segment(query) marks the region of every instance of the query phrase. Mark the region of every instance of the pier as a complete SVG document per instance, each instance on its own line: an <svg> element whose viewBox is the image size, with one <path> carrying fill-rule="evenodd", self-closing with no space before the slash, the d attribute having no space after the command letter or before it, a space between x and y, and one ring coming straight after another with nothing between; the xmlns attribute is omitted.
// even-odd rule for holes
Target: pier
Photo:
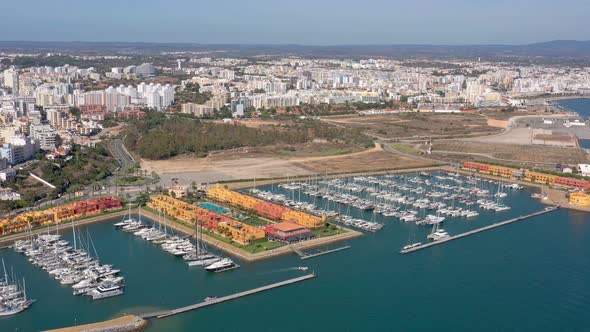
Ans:
<svg viewBox="0 0 590 332"><path fill-rule="evenodd" d="M549 207L537 212L504 221L483 227L466 232L443 239L418 246L400 251L401 254L406 254L421 250L427 248L442 244L455 240L479 233L496 228L541 215L549 213L559 209L559 205L554 207Z"/></svg>
<svg viewBox="0 0 590 332"><path fill-rule="evenodd" d="M312 258L332 253L348 249L349 249L353 246L348 245L346 246L329 250L321 251L317 253L311 254L303 252L299 250L294 250L295 253L299 255L301 260L309 259Z"/></svg>
<svg viewBox="0 0 590 332"><path fill-rule="evenodd" d="M229 295L223 297L210 299L202 302L187 306L171 310L155 312L139 315L142 319L157 318L163 318L202 308L220 303L237 299L250 295L285 286L311 279L317 276L314 274L309 274L304 276L295 278L272 284L241 292Z"/></svg>

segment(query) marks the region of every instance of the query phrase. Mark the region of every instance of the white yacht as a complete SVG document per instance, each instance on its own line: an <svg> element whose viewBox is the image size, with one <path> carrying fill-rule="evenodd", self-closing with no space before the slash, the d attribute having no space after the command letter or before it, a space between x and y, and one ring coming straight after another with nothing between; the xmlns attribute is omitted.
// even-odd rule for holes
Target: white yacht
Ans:
<svg viewBox="0 0 590 332"><path fill-rule="evenodd" d="M421 242L417 242L417 243L410 244L403 247L403 250L407 250L417 247L421 245Z"/></svg>
<svg viewBox="0 0 590 332"><path fill-rule="evenodd" d="M445 239L450 237L450 235L443 229L436 229L435 231L427 236L428 239L432 239L433 241L437 241Z"/></svg>
<svg viewBox="0 0 590 332"><path fill-rule="evenodd" d="M221 260L221 258L217 256L210 254L201 254L199 255L195 255L193 260L193 257L186 259L188 267L189 266L208 266L212 264Z"/></svg>
<svg viewBox="0 0 590 332"><path fill-rule="evenodd" d="M122 285L115 283L111 281L104 281L96 288L87 293L87 295L91 296L93 300L107 298L116 296L121 295L124 293Z"/></svg>
<svg viewBox="0 0 590 332"><path fill-rule="evenodd" d="M205 267L205 270L212 272L222 272L237 268L240 267L230 259L229 258L225 258L221 260L210 265Z"/></svg>
<svg viewBox="0 0 590 332"><path fill-rule="evenodd" d="M0 307L0 317L7 316L9 316L17 314L27 309L35 300L26 300L22 301L16 301L5 306Z"/></svg>
<svg viewBox="0 0 590 332"><path fill-rule="evenodd" d="M114 227L117 228L121 228L128 225L133 223L137 221L136 219L132 218L131 213L131 205L129 205L129 210L128 215L125 216L125 219L124 219L120 222L114 224Z"/></svg>

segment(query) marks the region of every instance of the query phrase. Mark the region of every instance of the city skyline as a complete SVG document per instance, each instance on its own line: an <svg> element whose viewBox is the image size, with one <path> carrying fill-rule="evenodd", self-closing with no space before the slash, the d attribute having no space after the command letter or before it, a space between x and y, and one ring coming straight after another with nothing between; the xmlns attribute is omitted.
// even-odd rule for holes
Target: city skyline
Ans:
<svg viewBox="0 0 590 332"><path fill-rule="evenodd" d="M403 3L374 0L364 1L360 9L358 3L349 0L341 1L328 0L317 3L305 0L294 3L284 3L278 8L275 3L267 0L245 3L234 1L200 4L177 0L164 3L153 1L122 3L106 0L91 10L80 11L63 1L48 3L36 0L26 4L14 2L0 4L0 40L135 42L160 42L214 44L288 44L311 45L370 45L415 44L450 45L525 44L554 40L589 40L584 18L590 14L590 4L572 0L566 1L557 6L552 2L521 0L508 3L504 1L489 3L478 1L455 0L443 3L429 0L410 3Z"/></svg>

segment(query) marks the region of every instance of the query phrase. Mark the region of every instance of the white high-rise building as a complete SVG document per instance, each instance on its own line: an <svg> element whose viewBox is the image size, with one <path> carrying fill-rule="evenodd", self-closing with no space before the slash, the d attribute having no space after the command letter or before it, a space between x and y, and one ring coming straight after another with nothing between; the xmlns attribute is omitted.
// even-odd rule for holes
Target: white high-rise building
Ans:
<svg viewBox="0 0 590 332"><path fill-rule="evenodd" d="M50 151L56 148L56 133L54 129L49 125L36 125L32 124L30 127L30 137L35 140L39 142L41 149Z"/></svg>
<svg viewBox="0 0 590 332"><path fill-rule="evenodd" d="M162 88L159 92L161 97L161 106L163 107L167 107L171 105L174 101L175 97L175 92L173 87L168 84Z"/></svg>
<svg viewBox="0 0 590 332"><path fill-rule="evenodd" d="M3 74L4 76L4 84L6 87L10 87L12 90L12 94L16 96L18 96L19 92L19 73L14 68L10 68L10 69L5 70Z"/></svg>
<svg viewBox="0 0 590 332"><path fill-rule="evenodd" d="M159 110L160 110L162 106L160 94L156 91L152 91L145 93L145 95L147 107L152 108Z"/></svg>

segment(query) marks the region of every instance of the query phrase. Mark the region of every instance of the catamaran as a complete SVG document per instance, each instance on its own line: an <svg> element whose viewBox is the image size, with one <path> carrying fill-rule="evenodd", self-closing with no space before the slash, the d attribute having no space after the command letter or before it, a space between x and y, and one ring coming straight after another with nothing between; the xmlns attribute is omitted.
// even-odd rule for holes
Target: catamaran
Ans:
<svg viewBox="0 0 590 332"><path fill-rule="evenodd" d="M434 241L439 241L450 237L450 236L444 229L440 229L439 226L439 224L436 224L432 231L427 237L428 239L432 239Z"/></svg>

